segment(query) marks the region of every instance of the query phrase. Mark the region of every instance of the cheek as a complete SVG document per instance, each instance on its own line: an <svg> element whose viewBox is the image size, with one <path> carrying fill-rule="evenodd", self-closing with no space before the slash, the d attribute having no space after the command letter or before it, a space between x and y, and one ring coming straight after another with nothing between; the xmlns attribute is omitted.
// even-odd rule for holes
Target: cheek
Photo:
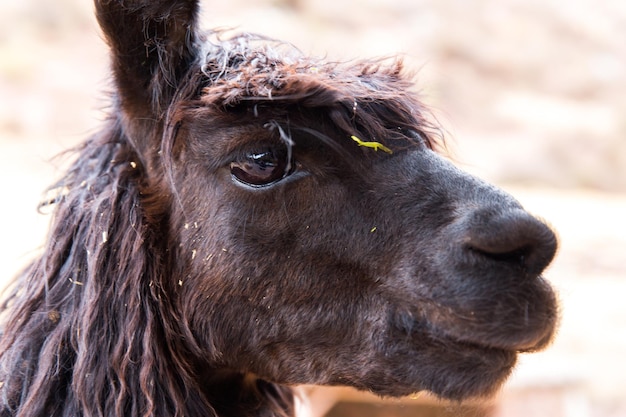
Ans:
<svg viewBox="0 0 626 417"><path fill-rule="evenodd" d="M382 312L384 308L382 303L352 291L344 291L341 297L321 296L329 292L324 290L308 291L306 280L301 278L301 289L295 282L290 286L269 284L249 287L248 294L223 291L216 300L202 295L200 291L188 292L186 308L191 331L203 350L218 352L215 363L233 369L252 372L264 378L290 383L306 382L313 383L323 383L329 380L320 378L332 378L353 364L358 356L364 356L359 362L367 365L373 358L368 356L375 352L370 335L381 332L381 316L372 314L373 307ZM285 360L299 356L300 360ZM240 289L247 285L236 285Z"/></svg>
<svg viewBox="0 0 626 417"><path fill-rule="evenodd" d="M187 292L182 307L191 310L193 306L208 318L214 303L229 303L248 304L250 308L233 315L246 315L247 311L276 312L280 303L284 315L293 315L308 311L335 311L334 306L360 302L376 289L376 269L387 262L384 258L372 263L389 240L385 232L385 223L365 214L375 212L358 206L353 200L359 200L338 183L320 183L309 178L265 191L244 190L233 184L229 177L220 174L206 179L199 189L184 189L180 191L181 218L186 219L174 227L177 244L172 250L177 258L177 264L186 266L182 286ZM329 313L327 322L303 319L318 329L333 322L333 315ZM256 324L256 317L252 317L248 322ZM338 311L343 315L354 312Z"/></svg>
<svg viewBox="0 0 626 417"><path fill-rule="evenodd" d="M327 352L314 360L322 362L332 355L323 346L350 346L351 351L360 350L368 339L366 329L381 325L384 308L372 311L371 306L375 301L377 284L368 270L345 254L345 248L355 246L337 240L330 231L315 237L317 231L304 220L316 220L303 215L297 222L283 210L265 211L261 214L240 210L228 205L229 217L218 211L210 213L213 219L223 219L219 224L202 223L197 229L192 224L180 242L189 265L187 279L179 288L184 319L199 344L221 352L221 361L227 361L229 366L244 366L243 362L252 360L256 362L280 353L277 349L301 352ZM274 366L292 366L277 359ZM312 348L316 343L320 344L319 349Z"/></svg>

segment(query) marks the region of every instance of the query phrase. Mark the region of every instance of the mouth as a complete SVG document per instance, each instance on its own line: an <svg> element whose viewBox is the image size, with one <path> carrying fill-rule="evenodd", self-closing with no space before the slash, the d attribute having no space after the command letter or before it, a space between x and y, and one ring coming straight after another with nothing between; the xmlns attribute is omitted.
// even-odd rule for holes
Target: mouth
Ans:
<svg viewBox="0 0 626 417"><path fill-rule="evenodd" d="M450 339L439 339L439 343L446 346L441 355L437 358L442 366L439 372L430 374L428 379L424 381L428 390L436 395L449 400L461 401L471 398L486 398L493 395L510 375L516 364L518 351Z"/></svg>
<svg viewBox="0 0 626 417"><path fill-rule="evenodd" d="M511 307L505 310L494 307L480 309L470 303L455 305L432 301L420 302L420 308L409 313L396 311L393 317L393 328L403 345L399 350L406 355L406 363L412 363L413 391L417 380L421 387L443 398L457 401L472 398L482 398L492 396L509 376L517 361L518 354L540 350L549 344L557 327L558 315L553 292L538 291L524 300L534 300L527 302L516 299L517 303L502 302ZM408 383L401 395L411 394ZM399 395L392 392L384 395Z"/></svg>
<svg viewBox="0 0 626 417"><path fill-rule="evenodd" d="M543 349L551 342L557 326L556 314L547 314L540 319L530 319L526 316L521 316L517 322L509 321L494 321L479 323L475 321L458 319L451 323L448 317L439 316L435 318L431 317L428 333L430 337L445 340L449 340L463 346L481 349L492 349L520 353L535 352Z"/></svg>
<svg viewBox="0 0 626 417"><path fill-rule="evenodd" d="M463 341L434 332L415 330L409 335L405 334L403 343L388 345L385 350L386 364L383 369L377 368L374 378L367 378L367 384L356 388L366 389L382 396L400 397L423 391L427 391L442 399L460 401L475 398L487 398L494 395L511 373L516 364L518 351L514 349L495 347L478 343Z"/></svg>
<svg viewBox="0 0 626 417"><path fill-rule="evenodd" d="M541 350L550 343L556 330L559 316L556 295L548 283L539 277L532 280L518 283L505 290L491 287L483 293L475 293L468 297L451 297L440 300L423 300L419 305L419 314L416 318L419 322L427 323L428 332L437 336L451 339L463 343L484 347L516 352L529 352Z"/></svg>

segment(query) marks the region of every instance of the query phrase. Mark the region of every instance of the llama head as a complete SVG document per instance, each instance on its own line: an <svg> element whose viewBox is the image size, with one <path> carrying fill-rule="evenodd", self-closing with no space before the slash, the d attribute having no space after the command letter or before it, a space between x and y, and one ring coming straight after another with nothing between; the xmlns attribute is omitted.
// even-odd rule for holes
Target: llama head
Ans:
<svg viewBox="0 0 626 417"><path fill-rule="evenodd" d="M284 45L245 35L222 40L214 34L200 35L196 28L197 1L98 1L97 16L110 45L117 92L118 123L129 148L129 163L138 164L143 215L163 249L164 269L158 284L168 296L179 322L165 325L177 328L192 362L208 380L221 371L252 374L274 383L348 385L395 397L426 389L447 398L459 399L492 393L510 373L519 352L538 350L550 341L558 318L554 293L540 275L555 254L556 238L547 226L524 211L518 202L503 192L459 170L435 152L435 135L399 63L363 61L338 64L308 59Z"/></svg>

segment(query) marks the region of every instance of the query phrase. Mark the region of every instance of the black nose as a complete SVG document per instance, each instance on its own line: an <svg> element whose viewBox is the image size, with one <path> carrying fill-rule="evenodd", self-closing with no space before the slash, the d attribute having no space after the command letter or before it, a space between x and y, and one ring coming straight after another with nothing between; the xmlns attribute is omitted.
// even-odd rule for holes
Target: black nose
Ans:
<svg viewBox="0 0 626 417"><path fill-rule="evenodd" d="M539 275L552 260L556 252L557 246L557 239L553 231L544 223L520 208L513 208L502 210L486 208L473 211L464 221L464 235L463 240L465 249L475 252L487 258L521 268L529 274Z"/></svg>

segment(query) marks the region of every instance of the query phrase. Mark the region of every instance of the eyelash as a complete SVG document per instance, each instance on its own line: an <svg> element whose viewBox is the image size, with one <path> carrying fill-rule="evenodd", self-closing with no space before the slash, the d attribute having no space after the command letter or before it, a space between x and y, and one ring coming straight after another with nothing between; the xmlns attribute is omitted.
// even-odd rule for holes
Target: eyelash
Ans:
<svg viewBox="0 0 626 417"><path fill-rule="evenodd" d="M284 179L290 175L295 171L295 165L292 160L290 153L286 146L273 145L261 150L256 150L248 152L238 157L230 163L230 172L235 181L256 188L263 188L274 184Z"/></svg>

